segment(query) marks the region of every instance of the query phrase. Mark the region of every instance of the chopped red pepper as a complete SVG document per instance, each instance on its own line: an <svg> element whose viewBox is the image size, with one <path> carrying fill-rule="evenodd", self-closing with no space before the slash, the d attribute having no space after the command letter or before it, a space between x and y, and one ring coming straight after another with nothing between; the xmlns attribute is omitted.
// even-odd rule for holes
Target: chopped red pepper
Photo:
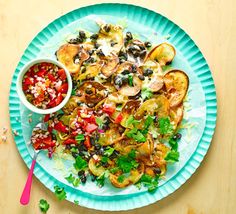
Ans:
<svg viewBox="0 0 236 214"><path fill-rule="evenodd" d="M64 70L65 69L59 69L58 72L59 77L61 80L65 80L67 77L66 78L66 74Z"/></svg>
<svg viewBox="0 0 236 214"><path fill-rule="evenodd" d="M63 99L63 97L61 93L59 93L57 97L55 99L55 106L59 105L62 101Z"/></svg>
<svg viewBox="0 0 236 214"><path fill-rule="evenodd" d="M62 94L67 92L68 90L68 83L65 83L63 84L59 87L57 91L60 93L62 93Z"/></svg>
<svg viewBox="0 0 236 214"><path fill-rule="evenodd" d="M85 138L84 144L87 149L91 148L91 145L90 138L91 137L87 136Z"/></svg>
<svg viewBox="0 0 236 214"><path fill-rule="evenodd" d="M97 125L90 123L88 123L85 128L85 131L89 133L90 133L96 130L98 127Z"/></svg>
<svg viewBox="0 0 236 214"><path fill-rule="evenodd" d="M111 115L115 112L115 107L110 105L104 104L103 107L103 109L102 109L104 113L108 113L106 114Z"/></svg>
<svg viewBox="0 0 236 214"><path fill-rule="evenodd" d="M37 76L41 77L45 77L43 76L45 75L47 71L45 69L41 69L41 70L37 72Z"/></svg>
<svg viewBox="0 0 236 214"><path fill-rule="evenodd" d="M44 122L48 122L50 118L50 114L48 114L44 116Z"/></svg>
<svg viewBox="0 0 236 214"><path fill-rule="evenodd" d="M55 142L53 141L52 140L51 136L46 137L48 138L40 139L39 137L33 145L33 147L37 150L43 149L47 149L51 147L54 147L55 146Z"/></svg>
<svg viewBox="0 0 236 214"><path fill-rule="evenodd" d="M56 79L52 74L48 73L47 75L49 80L52 81L56 81Z"/></svg>
<svg viewBox="0 0 236 214"><path fill-rule="evenodd" d="M63 142L64 145L77 144L77 141L74 139L70 138L66 140Z"/></svg>
<svg viewBox="0 0 236 214"><path fill-rule="evenodd" d="M123 118L122 113L119 113L119 114L116 118L114 122L114 123L119 124L121 122Z"/></svg>
<svg viewBox="0 0 236 214"><path fill-rule="evenodd" d="M60 121L56 123L55 122L54 129L61 132L66 133L68 132L68 130L67 126L66 126Z"/></svg>
<svg viewBox="0 0 236 214"><path fill-rule="evenodd" d="M33 85L34 84L34 80L32 78L28 77L26 77L23 82L25 85Z"/></svg>

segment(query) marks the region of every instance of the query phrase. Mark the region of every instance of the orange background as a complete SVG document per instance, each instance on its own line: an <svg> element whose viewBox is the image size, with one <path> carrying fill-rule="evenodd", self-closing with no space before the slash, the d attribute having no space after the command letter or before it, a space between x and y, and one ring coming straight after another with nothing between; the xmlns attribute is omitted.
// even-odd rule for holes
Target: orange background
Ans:
<svg viewBox="0 0 236 214"><path fill-rule="evenodd" d="M194 175L179 189L175 193L160 201L150 206L122 213L153 214L220 214L224 213L231 214L236 212L236 140L236 72L235 68L236 52L236 0L187 0L126 0L121 2L134 4L149 8L168 17L183 28L190 35L200 48L205 56L212 71L216 86L218 101L218 118L216 132L210 149L203 163ZM8 105L9 88L13 72L24 50L33 37L46 25L57 17L83 5L105 2L96 0L28 0L0 0L0 113L1 117L0 128L5 126L10 128L9 122ZM47 199L50 204L49 214L55 214L95 213L93 209L82 208L67 201L58 202L54 195L34 177L30 204L26 207L22 207L19 203L21 192L26 179L28 170L19 155L9 130L7 143L0 143L0 214L35 214L40 213L37 202L42 198ZM96 213L104 213L97 210Z"/></svg>

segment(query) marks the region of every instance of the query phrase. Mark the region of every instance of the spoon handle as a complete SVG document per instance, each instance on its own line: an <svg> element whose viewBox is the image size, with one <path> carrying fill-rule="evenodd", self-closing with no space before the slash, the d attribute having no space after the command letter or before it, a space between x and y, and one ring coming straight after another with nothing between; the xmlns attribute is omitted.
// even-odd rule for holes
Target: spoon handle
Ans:
<svg viewBox="0 0 236 214"><path fill-rule="evenodd" d="M23 191L20 199L20 203L23 205L27 205L29 202L31 189L32 181L33 173L36 162L36 157L34 157L34 159L32 161L31 167L29 173L28 172L28 177Z"/></svg>

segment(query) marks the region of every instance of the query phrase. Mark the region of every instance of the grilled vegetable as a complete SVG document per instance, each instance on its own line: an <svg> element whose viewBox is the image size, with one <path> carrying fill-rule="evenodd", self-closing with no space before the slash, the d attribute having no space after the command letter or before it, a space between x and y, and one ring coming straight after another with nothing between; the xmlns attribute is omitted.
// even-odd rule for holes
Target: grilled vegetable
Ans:
<svg viewBox="0 0 236 214"><path fill-rule="evenodd" d="M189 84L189 79L187 75L183 71L179 70L172 70L167 73L166 73L164 77L164 81L167 93L168 93L168 97L170 104L171 107L174 107L179 105L183 100L187 92Z"/></svg>

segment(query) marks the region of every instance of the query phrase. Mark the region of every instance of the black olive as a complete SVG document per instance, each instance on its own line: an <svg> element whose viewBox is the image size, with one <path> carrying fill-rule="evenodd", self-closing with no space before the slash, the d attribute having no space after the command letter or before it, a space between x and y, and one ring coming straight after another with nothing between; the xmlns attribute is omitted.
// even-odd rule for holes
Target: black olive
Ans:
<svg viewBox="0 0 236 214"><path fill-rule="evenodd" d="M77 105L79 106L83 103L81 101L77 101Z"/></svg>
<svg viewBox="0 0 236 214"><path fill-rule="evenodd" d="M97 40L98 38L98 34L92 34L90 37L91 40Z"/></svg>
<svg viewBox="0 0 236 214"><path fill-rule="evenodd" d="M94 137L90 137L90 142L93 147L95 145L95 141Z"/></svg>
<svg viewBox="0 0 236 214"><path fill-rule="evenodd" d="M129 77L126 75L122 77L122 84L124 84L128 83L128 81Z"/></svg>
<svg viewBox="0 0 236 214"><path fill-rule="evenodd" d="M64 147L66 147L66 149L70 150L71 149L71 145L68 144Z"/></svg>
<svg viewBox="0 0 236 214"><path fill-rule="evenodd" d="M147 42L144 43L145 47L149 48L153 45L151 43L147 41Z"/></svg>
<svg viewBox="0 0 236 214"><path fill-rule="evenodd" d="M156 124L158 121L158 116L155 116L154 121Z"/></svg>
<svg viewBox="0 0 236 214"><path fill-rule="evenodd" d="M80 176L84 175L85 171L84 170L80 170L79 172L78 170L78 176Z"/></svg>
<svg viewBox="0 0 236 214"><path fill-rule="evenodd" d="M77 82L78 81L74 80L72 82L72 87L75 88L77 87Z"/></svg>
<svg viewBox="0 0 236 214"><path fill-rule="evenodd" d="M86 39L86 35L84 31L79 31L79 37L83 39Z"/></svg>
<svg viewBox="0 0 236 214"><path fill-rule="evenodd" d="M143 81L144 79L145 81L145 77L142 75L138 75L138 78Z"/></svg>
<svg viewBox="0 0 236 214"><path fill-rule="evenodd" d="M126 69L120 74L125 75L130 73L130 71Z"/></svg>
<svg viewBox="0 0 236 214"><path fill-rule="evenodd" d="M86 183L87 178L86 178L85 174L84 174L80 176L80 179L82 183Z"/></svg>
<svg viewBox="0 0 236 214"><path fill-rule="evenodd" d="M136 51L134 52L133 53L134 58L135 57L139 57L140 56L140 52Z"/></svg>
<svg viewBox="0 0 236 214"><path fill-rule="evenodd" d="M102 56L101 57L105 56L102 50L101 49L96 52L98 56Z"/></svg>
<svg viewBox="0 0 236 214"><path fill-rule="evenodd" d="M107 33L111 30L111 28L107 23L103 28Z"/></svg>
<svg viewBox="0 0 236 214"><path fill-rule="evenodd" d="M91 88L86 88L85 93L88 94L92 94L93 92Z"/></svg>
<svg viewBox="0 0 236 214"><path fill-rule="evenodd" d="M129 43L130 42L126 39L124 39L124 42L125 48Z"/></svg>
<svg viewBox="0 0 236 214"><path fill-rule="evenodd" d="M96 61L94 57L91 57L84 62L86 63L94 63Z"/></svg>
<svg viewBox="0 0 236 214"><path fill-rule="evenodd" d="M98 49L100 45L97 43L94 44L95 49Z"/></svg>
<svg viewBox="0 0 236 214"><path fill-rule="evenodd" d="M79 149L82 154L82 151L87 151L87 147L85 147L82 143L79 145Z"/></svg>
<svg viewBox="0 0 236 214"><path fill-rule="evenodd" d="M123 82L122 83L122 78L120 76L116 76L114 79L114 84L120 86L122 86Z"/></svg>
<svg viewBox="0 0 236 214"><path fill-rule="evenodd" d="M145 51L147 50L142 50L139 55L140 55L141 58L144 58L145 57L147 52Z"/></svg>
<svg viewBox="0 0 236 214"><path fill-rule="evenodd" d="M96 176L92 174L91 176L91 180L93 183L96 179Z"/></svg>
<svg viewBox="0 0 236 214"><path fill-rule="evenodd" d="M100 149L96 151L96 154L99 155L103 155L104 154L104 150L102 146Z"/></svg>
<svg viewBox="0 0 236 214"><path fill-rule="evenodd" d="M148 76L149 74L148 69L145 69L143 72L144 77L145 76Z"/></svg>
<svg viewBox="0 0 236 214"><path fill-rule="evenodd" d="M141 45L139 46L140 50L143 50L141 51L145 50L145 47Z"/></svg>
<svg viewBox="0 0 236 214"><path fill-rule="evenodd" d="M119 133L123 133L125 130L125 128L121 126L118 128Z"/></svg>
<svg viewBox="0 0 236 214"><path fill-rule="evenodd" d="M93 49L91 50L89 50L88 53L90 56L94 53L95 50Z"/></svg>
<svg viewBox="0 0 236 214"><path fill-rule="evenodd" d="M78 43L81 43L85 40L83 38L79 37L77 39Z"/></svg>
<svg viewBox="0 0 236 214"><path fill-rule="evenodd" d="M52 140L57 140L56 136L53 132L52 135Z"/></svg>
<svg viewBox="0 0 236 214"><path fill-rule="evenodd" d="M104 118L104 123L109 125L111 122L110 118L107 116Z"/></svg>
<svg viewBox="0 0 236 214"><path fill-rule="evenodd" d="M155 174L161 174L161 169L159 168L154 168L153 170Z"/></svg>
<svg viewBox="0 0 236 214"><path fill-rule="evenodd" d="M137 66L133 64L131 67L133 73L136 73L137 71Z"/></svg>
<svg viewBox="0 0 236 214"><path fill-rule="evenodd" d="M148 68L147 70L148 74L149 75L153 74L153 70Z"/></svg>
<svg viewBox="0 0 236 214"><path fill-rule="evenodd" d="M173 137L174 140L180 140L182 136L180 133L176 133Z"/></svg>
<svg viewBox="0 0 236 214"><path fill-rule="evenodd" d="M131 32L127 32L126 35L126 39L128 40L132 40L133 38L132 33Z"/></svg>
<svg viewBox="0 0 236 214"><path fill-rule="evenodd" d="M68 43L71 44L78 44L79 43L78 38L73 38L71 39L70 39Z"/></svg>
<svg viewBox="0 0 236 214"><path fill-rule="evenodd" d="M121 57L123 56L126 60L127 58L127 53L123 51L120 51L118 56Z"/></svg>
<svg viewBox="0 0 236 214"><path fill-rule="evenodd" d="M101 147L101 145L99 144L95 144L94 148L95 150L99 150Z"/></svg>
<svg viewBox="0 0 236 214"><path fill-rule="evenodd" d="M113 47L117 44L119 43L112 41L111 43L111 47Z"/></svg>

